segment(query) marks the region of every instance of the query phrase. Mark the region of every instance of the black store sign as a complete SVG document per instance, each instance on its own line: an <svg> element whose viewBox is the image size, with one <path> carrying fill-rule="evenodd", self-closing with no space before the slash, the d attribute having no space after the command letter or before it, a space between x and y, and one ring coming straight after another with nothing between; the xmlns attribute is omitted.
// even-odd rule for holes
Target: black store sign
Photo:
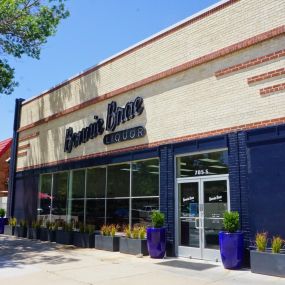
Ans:
<svg viewBox="0 0 285 285"><path fill-rule="evenodd" d="M144 137L146 133L146 129L144 127L140 126L132 128L117 132L114 132L119 125L124 123L142 114L144 109L143 102L143 98L138 97L133 101L128 102L124 107L118 107L116 102L114 101L109 104L108 103L106 129L104 119L94 116L94 122L90 124L86 127L77 132L74 132L72 127L69 127L66 131L64 150L64 152L71 153L72 149L77 147L83 143L85 143L92 139L96 138L98 136L103 134L105 130L111 132L113 132L104 136L103 140L104 144L108 145L125 141L132 140L138 138Z"/></svg>

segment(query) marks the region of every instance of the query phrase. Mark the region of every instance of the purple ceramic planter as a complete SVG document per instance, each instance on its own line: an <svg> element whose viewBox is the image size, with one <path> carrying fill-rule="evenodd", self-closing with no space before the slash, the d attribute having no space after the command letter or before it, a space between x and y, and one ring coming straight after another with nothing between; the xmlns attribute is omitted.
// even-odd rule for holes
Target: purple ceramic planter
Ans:
<svg viewBox="0 0 285 285"><path fill-rule="evenodd" d="M238 269L242 267L244 252L244 240L243 233L241 232L232 233L224 232L220 232L219 235L219 240L221 256L222 261L225 269Z"/></svg>
<svg viewBox="0 0 285 285"><path fill-rule="evenodd" d="M166 228L162 227L164 228L147 228L147 245L150 257L153 258L162 258L165 256L166 244Z"/></svg>

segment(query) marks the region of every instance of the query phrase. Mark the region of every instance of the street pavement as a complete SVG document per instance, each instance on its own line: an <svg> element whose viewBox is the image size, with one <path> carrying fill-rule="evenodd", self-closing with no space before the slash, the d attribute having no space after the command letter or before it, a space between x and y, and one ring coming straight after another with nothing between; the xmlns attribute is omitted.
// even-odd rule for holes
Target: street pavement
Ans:
<svg viewBox="0 0 285 285"><path fill-rule="evenodd" d="M128 284L141 285L173 285L177 284L198 285L218 284L225 285L264 285L268 284L273 285L285 284L285 279L255 274L246 269L233 271L224 269L221 264L195 260L178 258L168 258L161 260L155 260L148 257L139 257L118 253L114 253L92 249L81 249L70 246L64 246L53 243L36 241L0 235L0 284L15 285L77 285L96 284L105 285L109 284L124 285Z"/></svg>

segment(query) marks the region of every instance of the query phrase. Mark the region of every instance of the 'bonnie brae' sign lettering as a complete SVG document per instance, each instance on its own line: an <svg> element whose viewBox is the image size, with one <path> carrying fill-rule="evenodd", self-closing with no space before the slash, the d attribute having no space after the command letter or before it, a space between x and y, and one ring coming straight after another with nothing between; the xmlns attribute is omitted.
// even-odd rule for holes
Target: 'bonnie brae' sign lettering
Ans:
<svg viewBox="0 0 285 285"><path fill-rule="evenodd" d="M106 127L106 131L113 132L108 134L103 137L103 143L107 145L124 141L131 140L145 136L146 132L145 128L141 126L117 132L114 132L117 127L121 124L126 122L142 114L144 109L143 102L143 98L138 97L133 101L128 102L124 107L118 107L116 102L112 101L108 106L107 112ZM77 147L83 143L85 143L92 139L96 138L98 136L103 134L105 130L105 124L104 119L100 118L95 115L94 118L95 121L84 128L77 132L74 132L72 127L69 127L66 131L65 141L64 148L64 152L71 153L72 149Z"/></svg>

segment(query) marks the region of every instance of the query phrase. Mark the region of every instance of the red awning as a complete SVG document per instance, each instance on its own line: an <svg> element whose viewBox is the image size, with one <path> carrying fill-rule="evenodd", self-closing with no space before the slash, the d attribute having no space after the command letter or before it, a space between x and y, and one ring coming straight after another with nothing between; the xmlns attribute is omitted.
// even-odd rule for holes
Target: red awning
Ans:
<svg viewBox="0 0 285 285"><path fill-rule="evenodd" d="M0 157L9 149L12 143L12 138L8 138L10 139L7 139L3 141L0 142Z"/></svg>

